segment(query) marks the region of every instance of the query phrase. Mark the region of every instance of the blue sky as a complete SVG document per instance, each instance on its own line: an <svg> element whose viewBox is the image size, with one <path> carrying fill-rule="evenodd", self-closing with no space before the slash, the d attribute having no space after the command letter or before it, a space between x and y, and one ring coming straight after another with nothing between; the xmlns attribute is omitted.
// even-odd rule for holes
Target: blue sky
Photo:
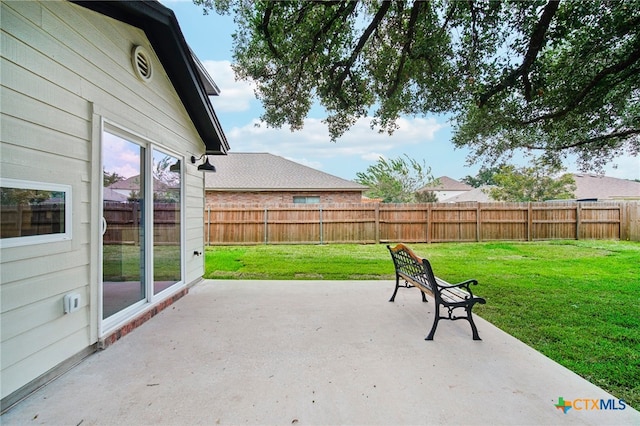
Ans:
<svg viewBox="0 0 640 426"><path fill-rule="evenodd" d="M479 163L468 167L465 162L469 152L464 149L455 149L451 141L451 127L443 116L405 117L399 121L399 128L393 135L381 134L369 128L369 120L363 118L337 142L331 142L326 127L321 121L324 117L322 109L314 108L307 119L303 130L292 132L286 127L279 129L270 128L260 122L262 107L253 94L253 89L248 82L236 82L230 66L232 58L232 37L235 27L232 17L218 15L212 11L209 15L203 15L202 8L187 0L178 1L160 0L163 4L174 11L186 40L198 58L202 61L221 91L220 96L210 98L229 141L232 152L268 152L346 179L353 180L358 172L363 172L381 156L388 158L396 158L405 154L429 166L434 177L447 176L457 179L476 174L480 167ZM630 179L640 179L640 157L616 159L617 168L612 165L606 168L606 176ZM576 165L566 161L565 166L569 172L577 172Z"/></svg>

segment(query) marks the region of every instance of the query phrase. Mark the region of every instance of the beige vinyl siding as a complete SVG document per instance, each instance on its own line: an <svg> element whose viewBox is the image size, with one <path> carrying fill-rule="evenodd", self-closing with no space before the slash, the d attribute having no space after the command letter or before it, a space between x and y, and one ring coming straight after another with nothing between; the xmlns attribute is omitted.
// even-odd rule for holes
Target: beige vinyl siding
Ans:
<svg viewBox="0 0 640 426"><path fill-rule="evenodd" d="M188 161L191 154L203 152L204 146L146 37L144 31L67 2L5 2L1 3L2 78L0 92L2 101L0 163L1 177L72 185L73 237L71 241L2 249L0 279L2 362L1 394L3 398L96 342L98 322L96 305L99 290L96 263L99 246L99 211L102 170L95 161L100 135L96 134L101 119L140 135L157 146L185 156L185 207L186 227L185 238L186 284L200 279L203 269L203 258L193 256L193 251L202 250L203 176ZM150 84L143 83L135 75L131 63L131 52L134 45L143 45L153 57L154 77ZM71 291L81 294L81 310L65 315L63 311L63 296Z"/></svg>
<svg viewBox="0 0 640 426"><path fill-rule="evenodd" d="M186 268L187 282L200 278L204 273L204 253L203 249L204 245L204 180L194 178L188 179L185 186L186 196L185 204L188 206L185 213L185 229L186 251L185 256L187 261ZM198 172L196 167L186 167L191 174L195 173L202 176L202 172ZM194 251L199 251L203 252L202 256L194 256Z"/></svg>

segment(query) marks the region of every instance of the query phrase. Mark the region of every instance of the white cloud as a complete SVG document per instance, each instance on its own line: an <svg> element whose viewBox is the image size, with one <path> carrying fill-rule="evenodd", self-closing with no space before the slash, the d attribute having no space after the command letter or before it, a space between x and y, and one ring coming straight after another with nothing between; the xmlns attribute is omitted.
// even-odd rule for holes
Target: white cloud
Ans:
<svg viewBox="0 0 640 426"><path fill-rule="evenodd" d="M104 171L111 173L116 173L125 178L129 178L140 174L140 157L141 147L110 133L104 131L103 136L103 143L105 147L104 152L103 161Z"/></svg>
<svg viewBox="0 0 640 426"><path fill-rule="evenodd" d="M318 118L307 118L301 131L292 132L287 128L277 129L269 127L255 119L246 125L226 129L226 134L233 152L267 152L284 157L305 165L348 179L353 177L357 171L365 170L370 164L377 162L380 157L388 158L397 157L405 153L411 157L421 161L427 154L431 158L443 149L443 143L435 138L439 130L447 128L447 124L438 121L434 118L404 118L398 121L399 127L391 136L370 128L371 118L365 118L358 120L348 133L336 142L331 142L326 125ZM447 150L451 149L450 144L445 144Z"/></svg>
<svg viewBox="0 0 640 426"><path fill-rule="evenodd" d="M221 92L219 96L210 97L212 104L216 111L225 112L233 112L248 111L251 107L251 102L255 100L254 89L255 84L244 81L236 81L234 72L232 70L230 61L217 61L207 60L202 63L219 88Z"/></svg>
<svg viewBox="0 0 640 426"><path fill-rule="evenodd" d="M383 154L375 152L370 153L366 154L365 154L361 156L362 159L366 161L373 162L377 162L382 156L382 158L386 158Z"/></svg>
<svg viewBox="0 0 640 426"><path fill-rule="evenodd" d="M331 142L326 125L319 119L307 118L303 130L292 132L287 128L279 129L271 128L256 120L242 127L235 127L227 131L227 136L234 151L255 152L269 152L279 155L300 158L331 158L347 156L357 156L368 160L375 161L386 153L414 145L428 143L434 140L436 132L447 126L432 119L403 119L399 120L400 128L396 130L392 136L370 129L370 119L361 119L353 126L351 130L335 143Z"/></svg>

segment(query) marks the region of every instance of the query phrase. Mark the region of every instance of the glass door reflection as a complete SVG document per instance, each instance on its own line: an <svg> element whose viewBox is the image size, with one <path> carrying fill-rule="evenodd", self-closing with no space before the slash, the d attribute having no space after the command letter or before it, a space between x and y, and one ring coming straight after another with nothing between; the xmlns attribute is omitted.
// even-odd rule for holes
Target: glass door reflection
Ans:
<svg viewBox="0 0 640 426"><path fill-rule="evenodd" d="M104 131L102 145L103 167L103 234L102 243L103 257L102 318L105 319L146 298L145 283L145 191L144 177L145 148L132 142Z"/></svg>
<svg viewBox="0 0 640 426"><path fill-rule="evenodd" d="M181 163L177 158L153 149L153 212L154 222L153 227L154 231L153 256L153 291L155 295L182 280L181 265Z"/></svg>

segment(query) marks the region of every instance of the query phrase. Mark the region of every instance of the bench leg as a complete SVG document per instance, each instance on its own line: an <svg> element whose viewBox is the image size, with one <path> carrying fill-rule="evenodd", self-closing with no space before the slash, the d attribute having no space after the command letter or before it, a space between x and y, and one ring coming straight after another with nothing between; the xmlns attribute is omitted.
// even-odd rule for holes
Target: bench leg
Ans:
<svg viewBox="0 0 640 426"><path fill-rule="evenodd" d="M467 318L472 328L473 340L482 340L479 336L476 325L475 324L473 320L471 312L472 306L470 306L466 308L467 312Z"/></svg>
<svg viewBox="0 0 640 426"><path fill-rule="evenodd" d="M395 289L392 296L389 301L390 302L394 302L395 297L397 293L399 286L399 278L396 274L396 284Z"/></svg>
<svg viewBox="0 0 640 426"><path fill-rule="evenodd" d="M431 329L428 335L425 339L426 340L433 340L440 317L439 310L440 306L437 302L436 304L435 315L433 324ZM424 292L423 295L424 297Z"/></svg>

